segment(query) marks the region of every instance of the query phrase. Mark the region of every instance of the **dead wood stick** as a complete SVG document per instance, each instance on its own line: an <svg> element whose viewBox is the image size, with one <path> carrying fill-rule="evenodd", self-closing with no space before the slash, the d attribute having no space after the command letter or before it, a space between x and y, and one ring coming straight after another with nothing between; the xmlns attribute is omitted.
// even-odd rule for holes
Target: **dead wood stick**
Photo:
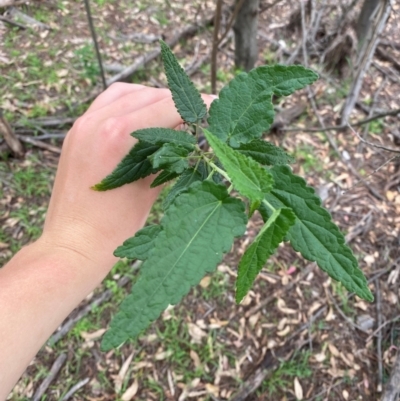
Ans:
<svg viewBox="0 0 400 401"><path fill-rule="evenodd" d="M375 144L366 140L360 136L358 132L354 130L350 124L348 124L348 126L361 142L371 147L395 153L399 153L400 155L400 150L383 146L384 145Z"/></svg>
<svg viewBox="0 0 400 401"><path fill-rule="evenodd" d="M234 10L224 32L218 40L216 45L220 45L221 43L227 35L232 27L232 26L235 21L236 17L238 13L242 7L244 2L244 0L241 0L236 2ZM280 1L282 0L278 0Z"/></svg>
<svg viewBox="0 0 400 401"><path fill-rule="evenodd" d="M4 139L6 143L16 157L21 157L25 154L24 149L20 141L13 131L11 127L7 121L4 117L1 110L0 111L0 137L2 136Z"/></svg>
<svg viewBox="0 0 400 401"><path fill-rule="evenodd" d="M71 388L59 401L66 401L71 398L74 394L89 382L91 380L88 378L86 378L80 381L72 387Z"/></svg>
<svg viewBox="0 0 400 401"><path fill-rule="evenodd" d="M341 130L348 128L348 124L340 124L342 125L331 126L327 126L319 128L300 128L295 127L289 128L284 128L283 131L288 132L294 132L298 131L309 132L324 132L328 130L336 131ZM350 125L354 126L360 126L366 124L375 120L389 116L397 116L400 112L400 108L392 110L385 112L379 113L374 116L355 122Z"/></svg>
<svg viewBox="0 0 400 401"><path fill-rule="evenodd" d="M400 352L398 352L392 371L389 381L387 384L382 398L381 401L397 401L400 394Z"/></svg>
<svg viewBox="0 0 400 401"><path fill-rule="evenodd" d="M58 356L58 357L53 364L50 371L48 375L43 381L38 388L34 394L32 401L40 401L41 398L44 394L52 382L59 372L65 362L67 358L67 353L63 353Z"/></svg>
<svg viewBox="0 0 400 401"><path fill-rule="evenodd" d="M2 21L16 27L23 29L27 29L27 27L26 26L15 21L9 19L3 16L0 16L0 21Z"/></svg>
<svg viewBox="0 0 400 401"><path fill-rule="evenodd" d="M391 8L391 4L390 0L382 0L374 12L374 18L373 25L361 49L356 65L358 66L348 95L343 106L341 120L342 125L347 122L357 100L361 89L365 74L369 68L381 33L390 14Z"/></svg>
<svg viewBox="0 0 400 401"><path fill-rule="evenodd" d="M52 145L32 138L30 137L26 137L22 135L17 135L18 139L23 142L28 143L34 146L44 149L48 150L54 153L61 154L61 148Z"/></svg>
<svg viewBox="0 0 400 401"><path fill-rule="evenodd" d="M213 36L213 40L211 60L211 93L216 95L216 86L217 64L217 58L218 46L219 42L218 39L220 23L221 16L222 10L222 0L217 0L216 9L214 19Z"/></svg>
<svg viewBox="0 0 400 401"><path fill-rule="evenodd" d="M95 298L92 302L88 304L84 307L73 317L68 318L66 321L52 337L48 341L48 345L52 346L56 343L67 334L78 321L91 312L93 308L100 305L111 298L113 294L111 290L107 290ZM118 287L123 287L127 285L132 279L128 276L124 276L119 279L117 283ZM142 263L141 261L136 261L132 267L132 271L138 270Z"/></svg>
<svg viewBox="0 0 400 401"><path fill-rule="evenodd" d="M382 333L383 332L379 331L377 341L377 348L378 370L378 380L377 391L380 392L382 391L383 375L382 352ZM377 321L378 327L382 325L381 297L379 281L380 280L376 279L375 280L376 305L377 315Z"/></svg>
<svg viewBox="0 0 400 401"><path fill-rule="evenodd" d="M14 127L39 126L43 127L54 126L62 126L72 124L75 122L76 118L72 118L68 117L64 118L50 117L51 118L36 119L28 120L24 120L21 122L17 122Z"/></svg>
<svg viewBox="0 0 400 401"><path fill-rule="evenodd" d="M400 63L392 56L386 52L381 49L382 48L377 47L376 52L379 58L380 58L385 61L387 61L393 64L393 67L399 71L400 71Z"/></svg>
<svg viewBox="0 0 400 401"><path fill-rule="evenodd" d="M0 8L3 8L17 5L24 4L28 2L28 0L0 0Z"/></svg>
<svg viewBox="0 0 400 401"><path fill-rule="evenodd" d="M11 7L9 11L8 12L13 18L15 17L19 19L25 23L27 25L32 27L36 27L42 29L51 30L50 26L39 21L20 11L14 7Z"/></svg>
<svg viewBox="0 0 400 401"><path fill-rule="evenodd" d="M136 71L145 65L159 56L161 52L161 48L156 48L158 49L152 51L137 58L134 63L121 72L115 75L107 80L107 86L115 82L124 81L129 80ZM166 41L169 47L174 47L182 38L192 36L197 33L198 30L208 25L213 21L213 17L209 17L204 20L200 23L195 25L190 25L186 26L183 30L179 32L171 39Z"/></svg>

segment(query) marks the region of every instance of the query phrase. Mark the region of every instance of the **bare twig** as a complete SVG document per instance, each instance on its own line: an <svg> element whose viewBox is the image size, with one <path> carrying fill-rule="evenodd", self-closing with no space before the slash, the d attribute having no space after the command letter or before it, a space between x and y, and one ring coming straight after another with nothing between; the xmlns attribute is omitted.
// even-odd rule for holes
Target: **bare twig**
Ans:
<svg viewBox="0 0 400 401"><path fill-rule="evenodd" d="M343 312L333 296L330 291L329 288L325 288L327 294L329 299L332 303L337 312L342 316L344 320L350 324L350 326L351 326L359 330L364 332L365 330L361 327L355 323L354 324L353 320L346 316L347 315Z"/></svg>
<svg viewBox="0 0 400 401"><path fill-rule="evenodd" d="M18 139L23 142L28 143L39 148L45 149L50 151L54 153L61 154L61 150L60 148L44 142L31 138L33 137L28 137L21 135L17 135Z"/></svg>
<svg viewBox="0 0 400 401"><path fill-rule="evenodd" d="M58 356L58 357L53 364L49 373L47 377L45 378L36 391L33 396L32 401L39 401L46 391L62 367L65 362L67 358L67 354L63 353Z"/></svg>
<svg viewBox="0 0 400 401"><path fill-rule="evenodd" d="M366 342L370 341L370 340L378 334L383 328L392 323L395 321L400 319L400 315L398 315L393 318L383 323L367 338Z"/></svg>
<svg viewBox="0 0 400 401"><path fill-rule="evenodd" d="M0 16L0 21L2 21L16 27L23 29L27 29L27 26L24 25L12 20L7 18L3 16Z"/></svg>
<svg viewBox="0 0 400 401"><path fill-rule="evenodd" d="M357 137L360 141L367 145L371 147L380 149L391 152L400 154L400 150L397 150L393 148L389 148L382 145L372 143L368 141L367 141L360 136L358 132L354 130L352 126L348 123L347 125Z"/></svg>
<svg viewBox="0 0 400 401"><path fill-rule="evenodd" d="M6 143L16 157L21 157L25 154L24 149L18 137L12 129L10 125L3 115L0 108L0 138L3 137Z"/></svg>
<svg viewBox="0 0 400 401"><path fill-rule="evenodd" d="M19 19L29 26L38 28L42 29L51 30L50 26L39 21L22 12L17 9L13 7L11 7L8 12L10 16L15 17Z"/></svg>
<svg viewBox="0 0 400 401"><path fill-rule="evenodd" d="M48 341L48 343L51 347L53 345L66 335L78 321L91 312L93 308L100 305L105 302L111 298L113 294L111 290L106 290L101 294L94 299L91 303L87 305L83 308L73 317L68 319L59 329ZM118 287L123 287L128 284L132 279L128 276L124 276L119 279L117 283ZM137 270L141 266L142 262L137 260L132 267L132 271Z"/></svg>
<svg viewBox="0 0 400 401"><path fill-rule="evenodd" d="M309 128L293 127L284 129L284 131L289 132L303 131L304 132L323 132L328 130L333 131L343 130L348 128L348 124L342 124L340 125L332 126L328 126L321 128ZM400 112L400 108L392 110L374 115L365 119L350 124L353 126L360 126L368 123L375 120L383 118L389 116L397 116Z"/></svg>
<svg viewBox="0 0 400 401"><path fill-rule="evenodd" d="M134 73L148 63L156 58L160 55L161 51L160 46L158 48L144 55L137 58L134 63L127 67L126 69L107 80L108 87L111 83L122 81L126 81L130 79ZM188 25L180 31L171 39L166 41L169 47L174 47L182 38L194 35L198 30L205 26L209 25L212 21L214 17L208 17L198 24L194 24ZM90 100L94 98L97 94L91 96Z"/></svg>
<svg viewBox="0 0 400 401"><path fill-rule="evenodd" d="M380 392L382 391L383 376L382 355L382 333L383 332L379 331L377 341L377 348L378 370L378 382L377 391ZM374 283L375 281L376 306L377 314L377 322L379 328L382 323L381 299L379 280L375 278Z"/></svg>
<svg viewBox="0 0 400 401"><path fill-rule="evenodd" d="M365 73L369 69L378 41L380 35L390 14L391 8L390 0L383 0L374 12L375 16L373 25L366 39L360 52L360 55L356 63L358 67L355 74L350 90L343 107L341 121L342 125L346 123L353 109L359 95L364 77Z"/></svg>
<svg viewBox="0 0 400 401"><path fill-rule="evenodd" d="M103 67L101 56L94 26L90 8L89 0L84 0L85 8L89 25L90 30L95 49L97 59L100 70L101 80L102 78L103 89L106 90L107 86L106 80Z"/></svg>
<svg viewBox="0 0 400 401"><path fill-rule="evenodd" d="M217 0L215 15L214 19L213 38L213 43L211 61L211 92L216 95L216 85L217 65L218 39L219 29L221 16L222 4L222 0Z"/></svg>
<svg viewBox="0 0 400 401"><path fill-rule="evenodd" d="M88 378L86 378L80 381L71 388L59 401L66 401L71 398L74 394L89 382L91 380Z"/></svg>
<svg viewBox="0 0 400 401"><path fill-rule="evenodd" d="M220 45L227 35L232 27L237 15L244 3L244 0L240 0L235 3L235 7L232 14L230 19L228 23L224 32L218 40L218 45ZM278 0L278 2L281 1L283 0Z"/></svg>
<svg viewBox="0 0 400 401"><path fill-rule="evenodd" d="M265 6L261 7L259 11L259 15L264 12L278 4L284 0L275 0L274 2L270 4L266 4Z"/></svg>
<svg viewBox="0 0 400 401"><path fill-rule="evenodd" d="M392 371L390 378L387 384L382 398L381 401L397 401L400 394L400 352L398 352Z"/></svg>
<svg viewBox="0 0 400 401"><path fill-rule="evenodd" d="M54 126L62 126L72 124L75 122L76 118L64 117L52 117L48 118L36 119L28 120L24 120L20 121L15 124L15 127L23 127L30 126L35 127L39 126L43 127Z"/></svg>
<svg viewBox="0 0 400 401"><path fill-rule="evenodd" d="M397 401L400 395L400 350L397 354L396 360L394 364L391 376L387 385L381 401Z"/></svg>
<svg viewBox="0 0 400 401"><path fill-rule="evenodd" d="M350 161L345 159L342 154L339 150L328 129L327 131L326 129L325 134L331 146L343 162L352 173L353 175L357 177L359 181L363 183L373 196L380 200L385 200L385 198L376 190L368 184L365 180L358 172L355 168ZM316 115L319 122L321 126L325 131L326 128L324 122L318 111L314 98L314 94L311 88L307 86L307 90L309 94L309 99L311 103L315 115Z"/></svg>
<svg viewBox="0 0 400 401"><path fill-rule="evenodd" d="M30 0L0 0L0 8L11 7L9 6L14 6L27 3Z"/></svg>

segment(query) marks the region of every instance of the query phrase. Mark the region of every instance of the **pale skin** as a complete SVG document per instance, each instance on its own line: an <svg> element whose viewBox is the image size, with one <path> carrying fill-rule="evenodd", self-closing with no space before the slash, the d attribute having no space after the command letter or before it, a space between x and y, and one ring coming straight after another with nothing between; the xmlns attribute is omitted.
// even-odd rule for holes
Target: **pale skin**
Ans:
<svg viewBox="0 0 400 401"><path fill-rule="evenodd" d="M134 144L136 140L128 134L135 130L152 127L176 128L183 122L176 110L169 90L149 88L139 85L118 83L113 85L96 99L85 114L77 120L65 139L42 235L37 241L23 248L0 271L0 399L4 401L28 365L45 342L75 307L100 284L117 260L113 255L114 249L144 225L151 207L160 191L160 187L151 189L152 176L110 191L102 192L93 191L89 188L99 182L111 172ZM214 97L202 95L208 107Z"/></svg>

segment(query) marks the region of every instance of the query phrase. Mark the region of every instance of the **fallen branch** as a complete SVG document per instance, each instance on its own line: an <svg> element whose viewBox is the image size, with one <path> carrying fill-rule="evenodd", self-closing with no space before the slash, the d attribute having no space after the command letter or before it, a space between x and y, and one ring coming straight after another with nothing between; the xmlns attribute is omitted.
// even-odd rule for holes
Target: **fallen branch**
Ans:
<svg viewBox="0 0 400 401"><path fill-rule="evenodd" d="M27 29L27 26L26 26L15 21L9 19L3 16L0 16L0 21L2 21L11 25L17 27L21 29Z"/></svg>
<svg viewBox="0 0 400 401"><path fill-rule="evenodd" d="M133 64L128 67L124 70L107 80L107 86L115 82L125 81L129 80L135 72L139 69L143 67L149 62L153 60L159 56L161 52L161 48L156 48L158 49L152 51L137 58ZM213 21L213 17L209 17L204 20L199 24L186 26L183 30L177 33L171 40L167 40L166 42L170 48L173 48L182 38L192 36L200 29L208 25ZM96 95L92 96L95 97Z"/></svg>
<svg viewBox="0 0 400 401"><path fill-rule="evenodd" d="M298 131L307 132L317 132L334 131L343 130L348 128L348 124L343 124L341 125L330 126L326 126L319 128L302 128L300 127L284 128L283 131L288 132L294 132ZM358 121L351 124L353 126L360 126L366 124L375 120L389 116L396 116L400 114L400 108L388 111L377 114L375 116L369 117L363 120Z"/></svg>
<svg viewBox="0 0 400 401"><path fill-rule="evenodd" d="M358 66L348 95L342 109L341 121L342 125L348 122L348 119L358 98L362 85L365 73L367 72L371 63L380 35L383 30L391 10L391 4L390 0L382 0L379 4L374 12L374 21L372 22L372 26L360 52L356 65Z"/></svg>
<svg viewBox="0 0 400 401"><path fill-rule="evenodd" d="M391 152L400 154L400 150L397 150L393 148L386 147L382 145L372 143L368 141L367 141L360 136L358 132L354 130L350 124L348 124L348 126L361 142L371 147L380 149Z"/></svg>
<svg viewBox="0 0 400 401"><path fill-rule="evenodd" d="M67 357L66 353L61 353L58 357L55 362L54 362L48 375L43 381L38 388L34 394L32 401L40 401L42 397L54 379L57 375L64 364L67 358Z"/></svg>
<svg viewBox="0 0 400 401"><path fill-rule="evenodd" d="M24 22L27 26L34 27L42 29L51 30L50 26L39 21L35 19L20 11L14 7L11 7L8 12L8 13L11 17L16 18Z"/></svg>
<svg viewBox="0 0 400 401"><path fill-rule="evenodd" d="M382 351L382 333L383 332L379 331L377 341L377 348L378 370L378 380L377 391L380 392L382 391L383 375ZM377 322L378 326L381 326L382 322L381 298L379 281L376 278L375 283L376 302L377 316Z"/></svg>
<svg viewBox="0 0 400 401"><path fill-rule="evenodd" d="M28 143L39 148L45 149L50 151L54 153L61 154L61 148L46 143L39 140L34 139L31 137L26 137L22 135L17 135L18 139L23 142Z"/></svg>
<svg viewBox="0 0 400 401"><path fill-rule="evenodd" d="M398 352L395 363L393 367L391 375L388 383L387 384L382 398L381 401L397 401L400 394L400 352Z"/></svg>
<svg viewBox="0 0 400 401"><path fill-rule="evenodd" d="M0 109L0 137L3 137L6 143L16 157L23 157L25 152L23 147L20 141L17 136L13 131L11 127L7 121L2 114L2 112Z"/></svg>
<svg viewBox="0 0 400 401"><path fill-rule="evenodd" d="M86 378L80 381L71 388L59 401L66 401L71 398L74 394L89 382L91 380L88 378Z"/></svg>
<svg viewBox="0 0 400 401"><path fill-rule="evenodd" d="M14 6L27 3L29 1L27 0L0 0L0 8L3 8L7 7Z"/></svg>

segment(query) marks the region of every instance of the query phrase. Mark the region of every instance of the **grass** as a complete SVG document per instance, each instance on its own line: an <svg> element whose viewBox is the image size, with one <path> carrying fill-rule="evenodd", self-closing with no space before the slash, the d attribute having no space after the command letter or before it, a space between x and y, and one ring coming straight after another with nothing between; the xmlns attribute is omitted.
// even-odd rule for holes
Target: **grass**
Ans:
<svg viewBox="0 0 400 401"><path fill-rule="evenodd" d="M311 377L312 373L312 370L309 364L309 359L312 354L308 351L303 351L295 354L291 360L282 362L279 367L275 370L269 378L264 381L258 393L259 397L263 393L267 393L271 396L281 390L287 388L293 388L293 380L296 376L299 379L305 379Z"/></svg>

